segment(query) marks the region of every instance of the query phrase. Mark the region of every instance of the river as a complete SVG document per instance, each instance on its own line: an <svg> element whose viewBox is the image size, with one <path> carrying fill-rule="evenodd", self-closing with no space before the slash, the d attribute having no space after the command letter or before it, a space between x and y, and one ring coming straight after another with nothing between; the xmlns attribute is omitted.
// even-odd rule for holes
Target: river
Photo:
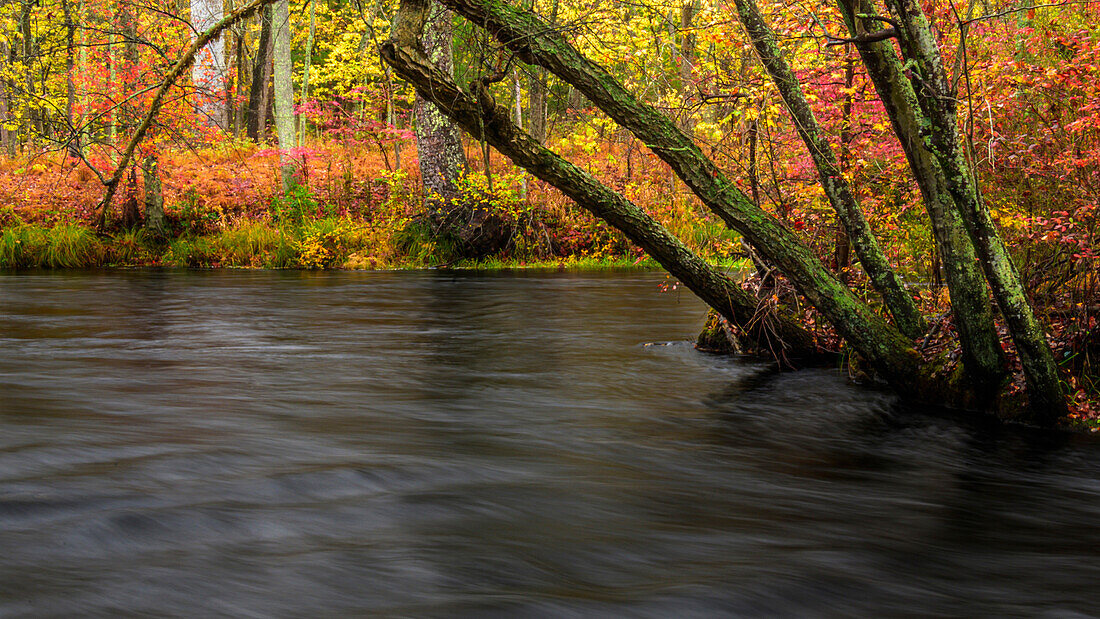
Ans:
<svg viewBox="0 0 1100 619"><path fill-rule="evenodd" d="M1100 607L1100 444L1092 437L1044 433L910 406L884 391L850 384L837 369L775 374L766 365L696 352L690 344L705 312L687 290L660 291L663 275L643 272L576 273L139 271L0 273L0 615L313 616L317 615L702 617L725 616L1092 616Z"/></svg>

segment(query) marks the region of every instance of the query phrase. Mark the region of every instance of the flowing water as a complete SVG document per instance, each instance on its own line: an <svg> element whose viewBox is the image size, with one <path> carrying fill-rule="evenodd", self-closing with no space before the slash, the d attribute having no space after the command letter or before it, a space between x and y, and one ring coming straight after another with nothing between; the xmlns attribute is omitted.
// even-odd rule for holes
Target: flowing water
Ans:
<svg viewBox="0 0 1100 619"><path fill-rule="evenodd" d="M688 342L703 322L704 308L689 292L660 292L656 273L322 273L105 271L0 275L0 616L144 615L171 616L828 616L1087 616L1100 611L1100 444L1090 436L1051 435L909 406L886 393L850 384L835 370L774 374L764 365L698 353Z"/></svg>

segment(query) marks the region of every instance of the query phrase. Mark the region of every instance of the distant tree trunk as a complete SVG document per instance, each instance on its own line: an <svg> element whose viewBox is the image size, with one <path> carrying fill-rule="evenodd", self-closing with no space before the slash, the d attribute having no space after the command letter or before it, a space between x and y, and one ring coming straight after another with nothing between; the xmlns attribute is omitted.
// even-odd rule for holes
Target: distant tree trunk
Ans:
<svg viewBox="0 0 1100 619"><path fill-rule="evenodd" d="M273 34L275 106L275 118L279 144L282 185L284 195L295 183L295 176L298 170L298 164L290 151L295 147L296 142L294 100L292 77L291 39L290 31L289 0L277 0L273 6Z"/></svg>
<svg viewBox="0 0 1100 619"><path fill-rule="evenodd" d="M9 156L14 156L15 146L15 137L12 131L7 128L11 118L11 103L10 98L12 91L11 85L7 78L10 68L10 51L6 38L0 37L0 144Z"/></svg>
<svg viewBox="0 0 1100 619"><path fill-rule="evenodd" d="M439 110L435 105L418 94L415 102L417 149L426 209L435 225L440 226L446 220L451 203L458 197L457 181L464 172L466 164L459 127ZM440 71L449 76L453 75L452 42L452 13L441 4L432 2L430 18L424 31L423 45L429 59Z"/></svg>
<svg viewBox="0 0 1100 619"><path fill-rule="evenodd" d="M304 63L301 100L303 105L308 104L309 99L310 77L311 64L315 38L315 18L316 0L310 0L310 23L305 56ZM304 147L307 133L307 124L304 118L299 118L299 145ZM392 119L386 122L392 124Z"/></svg>
<svg viewBox="0 0 1100 619"><path fill-rule="evenodd" d="M70 155L79 157L82 152L82 146L80 142L80 134L74 123L75 91L74 75L75 57L75 26L72 14L70 0L62 0L62 7L66 33L66 115L67 149Z"/></svg>
<svg viewBox="0 0 1100 619"><path fill-rule="evenodd" d="M841 122L839 164L841 173L847 175L851 168L852 119L854 71L855 60L851 55L850 44L845 44L845 93L841 109ZM842 222L838 221L835 240L834 260L837 271L843 282L847 280L847 270L850 265L851 244Z"/></svg>
<svg viewBox="0 0 1100 619"><path fill-rule="evenodd" d="M133 91L139 60L139 54L137 36L137 19L130 4L125 2L120 6L120 19L124 41L123 54L123 99L127 101L122 106L127 130L138 123L139 112L128 98ZM136 169L129 169L127 192L121 215L121 224L124 229L131 229L142 224L142 215L139 207Z"/></svg>
<svg viewBox="0 0 1100 619"><path fill-rule="evenodd" d="M218 37L210 42L197 57L196 62L192 69L192 81L199 94L198 110L206 122L224 130L228 130L228 118L225 97L227 71L226 66L225 37ZM194 31L193 37L197 37L222 19L224 15L224 0L190 0L192 26Z"/></svg>
<svg viewBox="0 0 1100 619"><path fill-rule="evenodd" d="M20 32L22 40L26 95L27 103L25 113L25 132L24 140L25 146L29 149L34 148L35 138L40 132L39 124L40 118L39 110L33 102L36 98L36 90L34 80L34 49L35 41L31 24L31 12L34 6L34 2L23 2L20 20Z"/></svg>
<svg viewBox="0 0 1100 619"><path fill-rule="evenodd" d="M546 144L548 116L549 74L547 70L540 66L533 66L531 70L528 85L529 100L528 107L528 133L541 144ZM547 22L550 27L556 27L558 19L559 0L553 0ZM529 5L528 10L532 10Z"/></svg>
<svg viewBox="0 0 1100 619"><path fill-rule="evenodd" d="M690 104L693 97L693 91L694 86L692 77L695 60L697 38L692 29L695 15L699 9L698 0L688 0L681 6L680 19L679 78L680 84L679 88L683 106L681 113L680 128L690 135L694 135L695 123Z"/></svg>
<svg viewBox="0 0 1100 619"><path fill-rule="evenodd" d="M263 8L260 19L261 29L254 62L249 96L247 136L254 141L261 141L265 138L270 104L269 85L271 81L273 53L272 44L272 10L270 6Z"/></svg>
<svg viewBox="0 0 1100 619"><path fill-rule="evenodd" d="M239 24L234 30L234 57L236 65L236 86L234 90L233 125L233 134L235 139L240 139L246 129L248 110L248 102L241 102L241 96L251 75L247 62L247 55L245 49L245 27Z"/></svg>
<svg viewBox="0 0 1100 619"><path fill-rule="evenodd" d="M142 164L144 183L145 229L158 236L164 235L166 231L166 222L164 210L164 200L161 180L159 174L157 154L154 150L147 155Z"/></svg>

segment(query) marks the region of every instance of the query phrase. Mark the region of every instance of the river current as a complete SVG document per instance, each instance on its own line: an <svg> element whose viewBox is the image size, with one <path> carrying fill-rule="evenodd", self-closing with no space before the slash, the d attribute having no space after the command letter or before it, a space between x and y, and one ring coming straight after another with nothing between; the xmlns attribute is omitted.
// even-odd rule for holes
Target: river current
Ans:
<svg viewBox="0 0 1100 619"><path fill-rule="evenodd" d="M776 374L763 364L699 353L690 344L706 312L685 289L661 292L662 274L641 272L578 273L138 271L0 273L0 616L577 616L636 617L993 616L1083 617L1100 613L1100 443L1092 437L1044 433L910 405L881 390L851 384L838 368Z"/></svg>

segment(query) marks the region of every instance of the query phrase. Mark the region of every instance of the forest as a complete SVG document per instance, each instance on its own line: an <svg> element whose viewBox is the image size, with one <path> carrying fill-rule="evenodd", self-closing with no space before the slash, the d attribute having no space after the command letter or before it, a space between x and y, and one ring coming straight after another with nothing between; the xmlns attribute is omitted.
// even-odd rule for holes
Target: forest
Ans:
<svg viewBox="0 0 1100 619"><path fill-rule="evenodd" d="M1096 215L1100 194L1100 2L1019 3L1006 0L841 0L831 3L683 0L676 3L612 0L527 0L514 6L494 0L202 0L164 5L112 0L19 0L0 7L0 268L146 267L343 269L660 266L714 309L702 345L763 355L786 367L838 364L853 376L883 380L901 394L1034 424L1097 429L1100 410L1100 254Z"/></svg>

